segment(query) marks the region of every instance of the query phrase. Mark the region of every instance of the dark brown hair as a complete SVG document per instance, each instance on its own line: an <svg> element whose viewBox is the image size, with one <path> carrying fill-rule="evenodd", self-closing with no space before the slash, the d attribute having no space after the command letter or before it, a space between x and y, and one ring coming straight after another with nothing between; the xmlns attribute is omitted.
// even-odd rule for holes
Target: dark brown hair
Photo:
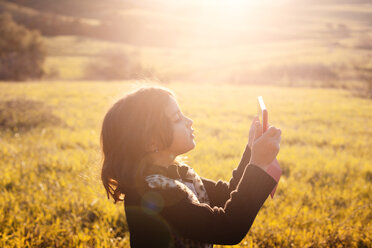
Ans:
<svg viewBox="0 0 372 248"><path fill-rule="evenodd" d="M108 198L112 197L115 202L123 200L123 195L137 187L144 182L144 171L148 163L147 157L146 146L152 137L159 146L159 150L166 148L170 146L173 138L173 130L171 121L166 115L164 110L169 103L170 96L175 97L175 94L168 89L158 86L145 86L128 93L122 98L117 101L108 111L105 116L102 124L101 137L101 146L103 154L103 161L101 175L102 181L107 193Z"/></svg>

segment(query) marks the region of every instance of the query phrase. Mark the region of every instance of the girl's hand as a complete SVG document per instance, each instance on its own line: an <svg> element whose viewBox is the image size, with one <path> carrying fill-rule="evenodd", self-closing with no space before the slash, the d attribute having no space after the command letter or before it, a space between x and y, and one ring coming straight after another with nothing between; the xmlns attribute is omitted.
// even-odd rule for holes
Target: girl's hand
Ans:
<svg viewBox="0 0 372 248"><path fill-rule="evenodd" d="M275 126L270 126L268 130L262 135L262 126L260 122L255 122L255 136L254 141L252 145L251 152L250 164L253 164L258 166L265 170L267 169L270 164L276 157L279 151L280 147L281 134L281 130L274 127Z"/></svg>
<svg viewBox="0 0 372 248"><path fill-rule="evenodd" d="M249 133L248 145L251 150L252 148L252 146L255 139L256 126L256 122L258 122L259 124L259 120L258 116L255 116L251 124L251 125ZM259 137L258 135L257 139ZM262 133L261 134L262 136Z"/></svg>

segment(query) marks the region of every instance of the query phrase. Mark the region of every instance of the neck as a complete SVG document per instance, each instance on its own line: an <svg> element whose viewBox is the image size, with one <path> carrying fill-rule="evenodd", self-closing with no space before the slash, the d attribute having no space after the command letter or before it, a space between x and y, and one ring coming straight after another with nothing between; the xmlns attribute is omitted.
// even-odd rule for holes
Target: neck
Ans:
<svg viewBox="0 0 372 248"><path fill-rule="evenodd" d="M155 165L161 166L166 168L174 163L176 157L175 155L165 151L158 151L160 152L152 153L150 157L150 162Z"/></svg>

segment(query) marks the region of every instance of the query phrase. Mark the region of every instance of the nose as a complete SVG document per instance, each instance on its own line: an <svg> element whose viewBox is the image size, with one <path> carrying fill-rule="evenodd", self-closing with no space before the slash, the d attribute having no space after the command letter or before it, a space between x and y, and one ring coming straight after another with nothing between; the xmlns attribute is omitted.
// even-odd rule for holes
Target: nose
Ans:
<svg viewBox="0 0 372 248"><path fill-rule="evenodd" d="M193 120L190 118L186 117L187 121L187 126L190 126L190 128L193 123Z"/></svg>

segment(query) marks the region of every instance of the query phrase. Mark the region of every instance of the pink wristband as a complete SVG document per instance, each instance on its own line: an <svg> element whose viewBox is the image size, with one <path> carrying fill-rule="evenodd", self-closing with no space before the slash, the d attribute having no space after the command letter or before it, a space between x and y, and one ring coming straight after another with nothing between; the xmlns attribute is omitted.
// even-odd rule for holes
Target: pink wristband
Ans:
<svg viewBox="0 0 372 248"><path fill-rule="evenodd" d="M280 177L282 173L282 171L276 158L269 166L266 171L277 183L271 193L270 194L272 199L274 195L279 181Z"/></svg>

